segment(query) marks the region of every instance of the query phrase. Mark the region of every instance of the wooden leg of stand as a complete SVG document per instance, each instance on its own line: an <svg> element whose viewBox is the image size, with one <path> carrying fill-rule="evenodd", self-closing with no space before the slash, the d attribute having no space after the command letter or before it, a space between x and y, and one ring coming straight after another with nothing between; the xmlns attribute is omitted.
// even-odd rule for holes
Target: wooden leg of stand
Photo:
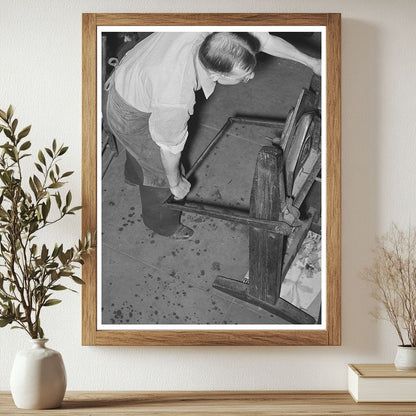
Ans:
<svg viewBox="0 0 416 416"><path fill-rule="evenodd" d="M254 227L249 228L249 294L253 297L273 305L279 300L282 281L282 266L284 247L284 238L282 234L273 233ZM266 146L261 149L258 155L256 165L250 202L250 217L268 220L279 220L282 210L282 204L285 200L283 169L283 153L280 148Z"/></svg>
<svg viewBox="0 0 416 416"><path fill-rule="evenodd" d="M234 297L259 307L294 324L314 324L316 323L314 318L305 312L281 298L277 300L276 304L272 304L262 301L255 297L251 296L248 292L248 285L238 280L218 275L214 282L213 287Z"/></svg>

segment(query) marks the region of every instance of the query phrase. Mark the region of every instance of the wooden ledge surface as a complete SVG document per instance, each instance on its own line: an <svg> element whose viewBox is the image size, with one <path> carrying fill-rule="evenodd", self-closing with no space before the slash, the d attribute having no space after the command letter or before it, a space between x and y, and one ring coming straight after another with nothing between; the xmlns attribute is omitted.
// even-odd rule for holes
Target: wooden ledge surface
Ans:
<svg viewBox="0 0 416 416"><path fill-rule="evenodd" d="M416 403L356 403L347 392L331 391L299 391L293 392L285 391L281 392L271 391L244 391L234 392L224 391L194 392L176 391L174 392L67 392L61 408L41 411L16 409L9 392L0 392L0 415L44 415L48 416L71 415L110 415L115 416L138 415L167 415L172 416L195 415L207 416L220 415L274 416L313 415L317 416L334 415L354 415L383 416L416 415Z"/></svg>

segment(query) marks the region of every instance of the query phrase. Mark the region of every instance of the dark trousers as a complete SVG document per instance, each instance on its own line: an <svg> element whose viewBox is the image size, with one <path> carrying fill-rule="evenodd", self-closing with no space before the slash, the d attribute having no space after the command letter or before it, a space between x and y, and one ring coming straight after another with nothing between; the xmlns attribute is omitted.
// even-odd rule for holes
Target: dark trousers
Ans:
<svg viewBox="0 0 416 416"><path fill-rule="evenodd" d="M149 228L158 234L166 236L170 236L177 230L180 225L180 218L181 212L172 210L162 204L171 194L169 188L160 188L143 185L143 172L141 166L133 156L126 150L125 179L132 184L139 185L142 208L142 216L144 224Z"/></svg>

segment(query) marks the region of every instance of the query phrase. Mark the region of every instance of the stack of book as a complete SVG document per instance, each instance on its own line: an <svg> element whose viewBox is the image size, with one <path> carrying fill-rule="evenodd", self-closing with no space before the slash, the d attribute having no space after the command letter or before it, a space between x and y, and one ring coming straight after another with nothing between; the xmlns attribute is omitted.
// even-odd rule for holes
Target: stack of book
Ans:
<svg viewBox="0 0 416 416"><path fill-rule="evenodd" d="M416 402L416 371L398 371L393 364L350 364L348 367L348 388L350 393L356 402Z"/></svg>

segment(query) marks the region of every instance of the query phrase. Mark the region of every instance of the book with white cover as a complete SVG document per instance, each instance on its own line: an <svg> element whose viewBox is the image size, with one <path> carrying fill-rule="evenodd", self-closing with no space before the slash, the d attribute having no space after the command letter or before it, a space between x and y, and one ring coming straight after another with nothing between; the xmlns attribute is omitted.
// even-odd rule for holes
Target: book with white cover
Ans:
<svg viewBox="0 0 416 416"><path fill-rule="evenodd" d="M357 402L416 402L416 371L398 371L393 364L349 364L348 369L348 389L353 398Z"/></svg>

